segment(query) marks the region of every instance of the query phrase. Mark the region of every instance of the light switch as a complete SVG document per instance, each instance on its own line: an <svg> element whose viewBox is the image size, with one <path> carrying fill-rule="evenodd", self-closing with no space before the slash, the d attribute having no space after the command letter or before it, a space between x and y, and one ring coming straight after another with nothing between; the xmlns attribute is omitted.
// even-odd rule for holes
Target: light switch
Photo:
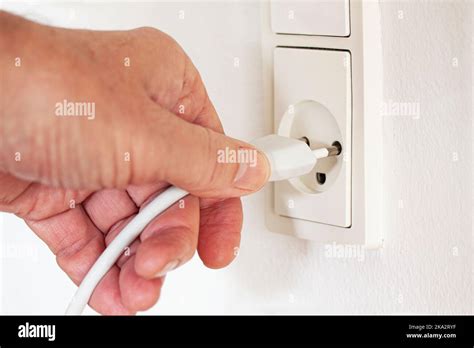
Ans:
<svg viewBox="0 0 474 348"><path fill-rule="evenodd" d="M290 48L276 48L274 52L274 98L275 124L278 128L278 134L294 138L307 138L312 149L331 145L337 141L342 145L342 153L336 158L328 158L320 160L312 172L303 177L275 183L274 202L276 213L283 216L348 228L351 224L351 141L352 114L351 93L351 56L349 51Z"/></svg>
<svg viewBox="0 0 474 348"><path fill-rule="evenodd" d="M317 35L324 36L337 36L344 37L350 35L349 0L307 0L303 1L293 0L274 0L271 4L271 23L274 33L289 34Z"/></svg>

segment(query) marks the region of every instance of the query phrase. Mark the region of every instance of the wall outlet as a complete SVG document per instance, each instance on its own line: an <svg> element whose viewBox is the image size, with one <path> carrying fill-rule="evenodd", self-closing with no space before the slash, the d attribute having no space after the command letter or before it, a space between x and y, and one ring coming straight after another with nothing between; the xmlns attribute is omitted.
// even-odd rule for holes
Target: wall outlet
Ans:
<svg viewBox="0 0 474 348"><path fill-rule="evenodd" d="M278 125L278 134L295 138L305 138L312 149L330 146L337 141L343 146L341 155L319 160L313 171L302 177L275 183L274 205L276 213L283 216L343 227L351 227L351 139L352 117L350 52L344 51L297 48L275 48L274 53L274 96L274 111L275 125Z"/></svg>
<svg viewBox="0 0 474 348"><path fill-rule="evenodd" d="M362 244L369 247L380 247L383 241L381 225L382 183L382 117L379 111L382 104L382 58L380 30L380 10L378 1L335 0L340 4L335 6L333 2L303 2L304 6L297 2L279 0L278 3L262 3L262 32L265 93L265 115L274 132L288 137L307 138L312 148L327 146L337 141L342 145L342 154L336 158L322 159L311 173L303 177L273 184L266 192L266 223L270 230L326 243ZM302 14L310 10L324 11L324 3L329 6L326 10L332 17L326 20L328 26L311 26L311 18ZM338 28L331 27L332 20L339 23L351 23L348 29L341 24ZM284 30L278 28L294 28Z"/></svg>

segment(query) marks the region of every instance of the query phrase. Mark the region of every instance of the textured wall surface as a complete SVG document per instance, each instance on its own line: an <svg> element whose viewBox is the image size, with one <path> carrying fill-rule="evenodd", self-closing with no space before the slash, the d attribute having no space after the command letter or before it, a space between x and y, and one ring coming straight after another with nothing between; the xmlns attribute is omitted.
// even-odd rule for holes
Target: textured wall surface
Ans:
<svg viewBox="0 0 474 348"><path fill-rule="evenodd" d="M169 275L160 302L150 313L472 313L473 284L472 177L472 16L473 2L384 1L382 7L385 99L388 105L410 103L420 109L416 115L386 115L384 121L384 176L386 184L384 211L386 241L384 249L365 253L353 258L331 258L326 254L324 246L271 233L265 228L263 216L263 197L261 193L244 199L245 220L242 246L237 260L225 270L215 271L205 269L198 258ZM269 132L263 119L259 4L255 2L220 2L204 3L197 1L185 3L109 4L74 4L36 5L6 3L5 7L52 24L68 26L106 29L129 28L148 25L162 29L175 37L187 51L201 72L227 132L234 137L248 140ZM2 262L1 285L2 313L62 313L75 288L57 266L48 249L15 217L3 214L0 218ZM239 68L234 66L236 56L240 62ZM184 19L180 19L180 11L184 11Z"/></svg>

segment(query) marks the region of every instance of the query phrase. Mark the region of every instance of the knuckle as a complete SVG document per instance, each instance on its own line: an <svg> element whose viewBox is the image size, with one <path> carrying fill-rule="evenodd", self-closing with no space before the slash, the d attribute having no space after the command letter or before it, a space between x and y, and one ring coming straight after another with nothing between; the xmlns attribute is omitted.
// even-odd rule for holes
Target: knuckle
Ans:
<svg viewBox="0 0 474 348"><path fill-rule="evenodd" d="M153 27L149 26L143 26L132 30L133 31L141 34L150 35L155 35L160 32L159 30Z"/></svg>

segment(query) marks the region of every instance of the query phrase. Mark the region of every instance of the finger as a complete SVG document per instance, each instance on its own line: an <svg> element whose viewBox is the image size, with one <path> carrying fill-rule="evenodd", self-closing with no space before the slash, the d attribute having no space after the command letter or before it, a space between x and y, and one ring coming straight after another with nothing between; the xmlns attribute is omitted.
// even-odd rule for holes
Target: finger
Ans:
<svg viewBox="0 0 474 348"><path fill-rule="evenodd" d="M151 184L137 186L131 185L127 187L127 192L130 197L133 201L138 208L153 195L157 196L157 193L163 191L163 189L169 186L169 183L164 182L155 183Z"/></svg>
<svg viewBox="0 0 474 348"><path fill-rule="evenodd" d="M107 248L109 245L115 238L136 215L133 215L120 221L114 225L110 229L105 236L105 244ZM116 262L117 265L120 269L126 261L135 255L137 249L140 243L139 238L136 238L129 246L125 247L121 255Z"/></svg>
<svg viewBox="0 0 474 348"><path fill-rule="evenodd" d="M68 275L72 279L75 284L79 284L97 259L104 250L104 236L89 219L83 208L80 205L65 212L43 220L37 221L25 220L30 228L46 243L56 256L57 263ZM119 270L115 265L101 281L93 293L89 303L95 309L104 314L132 314L121 302L119 283Z"/></svg>
<svg viewBox="0 0 474 348"><path fill-rule="evenodd" d="M0 187L2 188L0 194L0 211L4 211L13 213L22 218L30 220L41 220L70 209L84 201L91 193L90 191L84 191L66 190L45 186L40 184L22 180L8 174L0 172Z"/></svg>
<svg viewBox="0 0 474 348"><path fill-rule="evenodd" d="M84 208L91 220L99 230L106 234L112 226L122 220L127 218L138 211L137 207L129 196L125 190L111 189L105 189L92 194L83 204Z"/></svg>
<svg viewBox="0 0 474 348"><path fill-rule="evenodd" d="M211 102L206 92L206 100L203 107L201 111L197 116L193 123L204 126L204 127L209 128L219 133L224 133L224 129L213 104Z"/></svg>
<svg viewBox="0 0 474 348"><path fill-rule="evenodd" d="M231 263L238 253L240 243L242 223L242 206L239 198L232 198L223 200L201 199L200 231L198 247L198 252L201 259L206 266L210 268L221 268L226 266Z"/></svg>
<svg viewBox="0 0 474 348"><path fill-rule="evenodd" d="M220 133L224 133L222 125L217 113L213 105L210 100L204 84L200 75L194 65L189 60L185 68L183 89L181 92L182 97L178 101L172 109L172 112L178 116L191 123L197 124Z"/></svg>
<svg viewBox="0 0 474 348"><path fill-rule="evenodd" d="M195 252L197 245L199 222L199 201L196 197L188 196L181 202L177 203L164 213L152 221L145 229L141 235L141 243L136 251L135 269L138 275L144 278L149 279L162 277L168 272L178 267L191 259Z"/></svg>
<svg viewBox="0 0 474 348"><path fill-rule="evenodd" d="M133 315L136 311L126 306L123 301L123 297L120 290L120 286L121 272L117 266L113 266L101 280L95 289L89 301L91 308L104 315Z"/></svg>
<svg viewBox="0 0 474 348"><path fill-rule="evenodd" d="M159 57L160 65L155 65L155 73L150 73L149 64L135 65L139 70L144 82L144 87L150 99L158 105L187 121L209 128L217 132L223 133L222 125L209 99L205 86L199 73L191 60L173 38L157 30L150 30L139 28L128 33L140 36L140 42L150 43L141 49L151 51L144 57ZM171 65L174 69L165 69ZM175 76L183 76L177 80ZM158 41L161 45L157 46Z"/></svg>
<svg viewBox="0 0 474 348"><path fill-rule="evenodd" d="M164 278L149 279L145 279L139 276L135 271L134 263L135 259L135 255L127 260L121 268L120 277L120 291L123 304L132 312L145 310L153 306L158 300L160 295L160 291L164 281Z"/></svg>
<svg viewBox="0 0 474 348"><path fill-rule="evenodd" d="M163 180L171 183L201 197L218 197L239 196L256 191L264 185L269 175L269 169L267 161L263 154L250 145L204 127L187 122L155 105L156 110L150 113L161 114L160 119L148 122L140 122L142 129L136 132L141 135L136 137L133 144L133 148L148 149L144 151L136 152L130 164L131 176L133 184Z"/></svg>

